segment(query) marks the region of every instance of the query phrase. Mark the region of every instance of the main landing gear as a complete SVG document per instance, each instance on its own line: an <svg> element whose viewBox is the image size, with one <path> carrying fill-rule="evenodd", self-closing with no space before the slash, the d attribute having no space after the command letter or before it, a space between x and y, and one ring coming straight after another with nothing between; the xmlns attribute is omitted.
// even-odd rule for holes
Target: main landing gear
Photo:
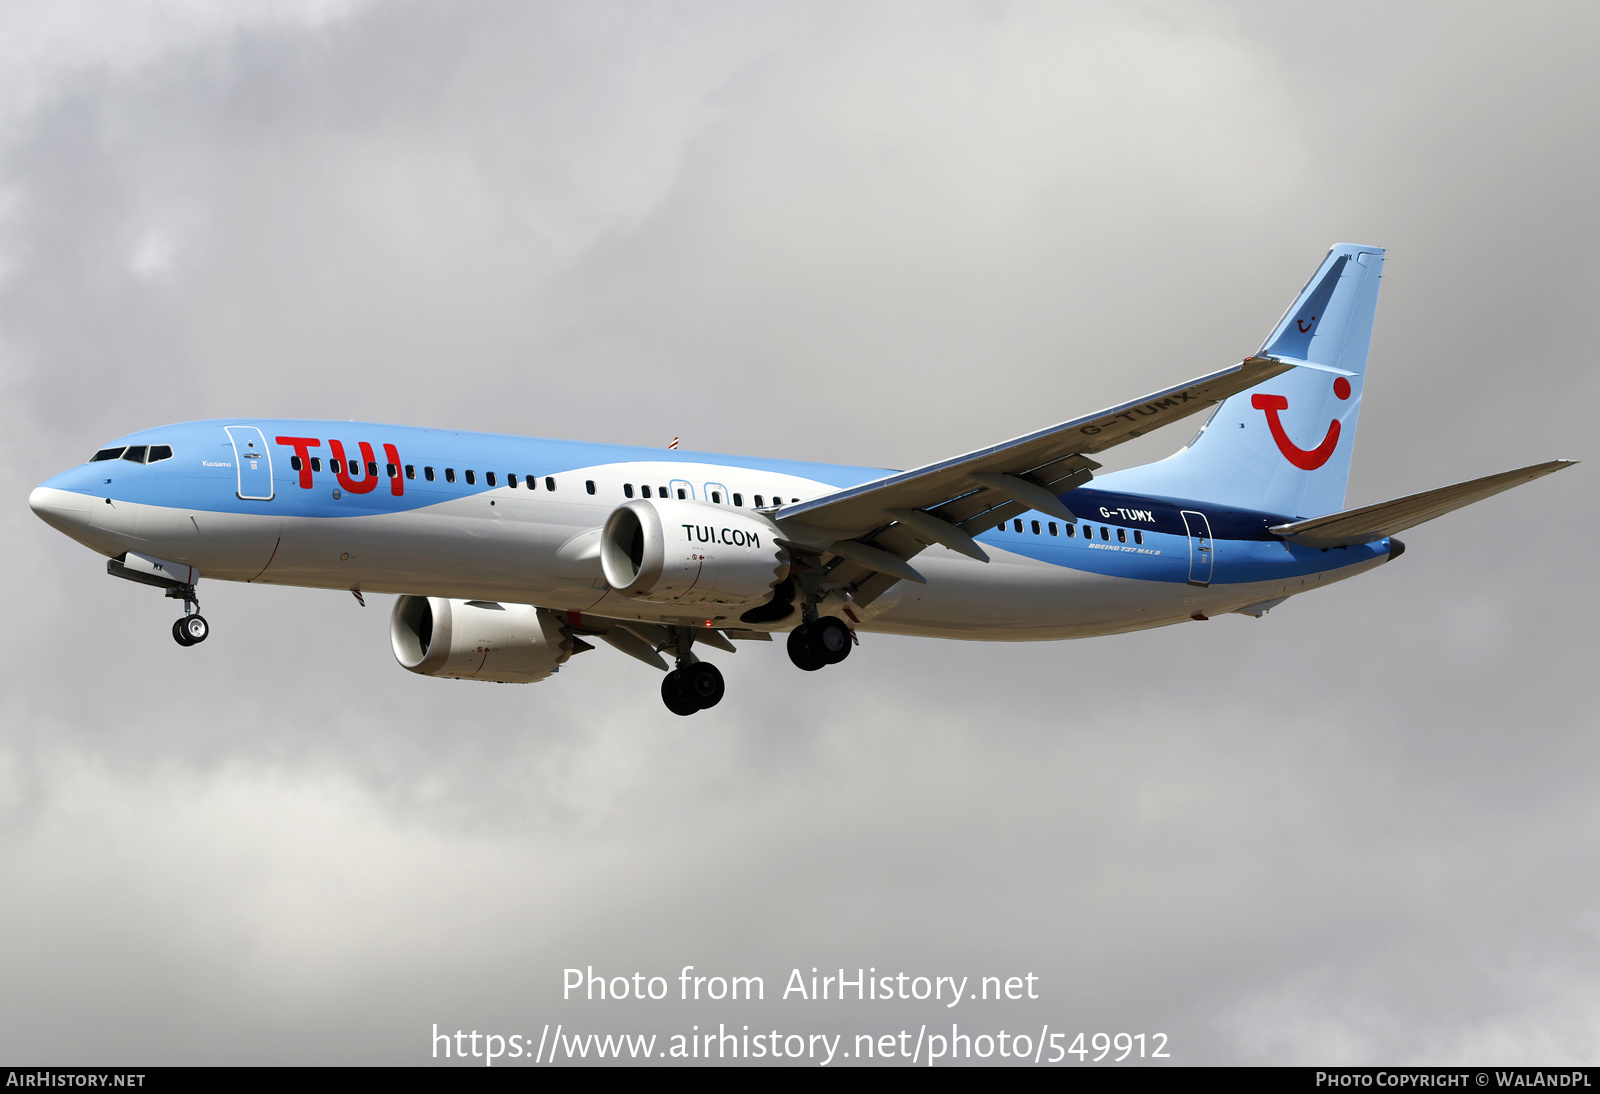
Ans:
<svg viewBox="0 0 1600 1094"><path fill-rule="evenodd" d="M722 700L725 690L724 680L719 670L710 663L697 661L672 670L663 680L661 688L662 699L669 710L677 715L686 716L714 706Z"/></svg>
<svg viewBox="0 0 1600 1094"><path fill-rule="evenodd" d="M206 619L200 614L197 596L193 585L169 588L166 595L170 598L183 599L185 615L175 621L172 627L172 635L179 645L189 647L204 641L209 635L209 625Z"/></svg>
<svg viewBox="0 0 1600 1094"><path fill-rule="evenodd" d="M849 628L842 620L829 616L820 616L790 631L787 648L790 659L799 668L805 671L817 671L825 666L842 662L850 654L854 638Z"/></svg>
<svg viewBox="0 0 1600 1094"><path fill-rule="evenodd" d="M725 690L723 675L714 665L700 661L690 652L696 637L695 628L673 627L670 640L655 647L658 652L672 651L676 665L661 682L661 696L666 707L675 714L685 716L713 707L722 700ZM818 615L814 607L806 605L811 619L795 628L788 637L787 648L791 661L802 670L814 671L846 659L857 639L845 622L835 617Z"/></svg>
<svg viewBox="0 0 1600 1094"><path fill-rule="evenodd" d="M688 627L672 627L670 641L658 648L673 652L676 667L662 680L661 695L664 703L673 714L688 716L718 704L724 696L725 686L722 674L714 665L698 660L691 651L696 637L695 629Z"/></svg>

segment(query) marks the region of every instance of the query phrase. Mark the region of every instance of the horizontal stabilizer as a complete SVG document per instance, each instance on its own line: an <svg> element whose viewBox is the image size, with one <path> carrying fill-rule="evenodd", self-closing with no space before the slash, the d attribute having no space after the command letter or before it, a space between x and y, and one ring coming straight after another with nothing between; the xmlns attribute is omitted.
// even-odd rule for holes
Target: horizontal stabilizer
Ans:
<svg viewBox="0 0 1600 1094"><path fill-rule="evenodd" d="M1363 544L1382 539L1498 493L1573 465L1576 461L1556 460L1465 482L1369 506L1272 527L1270 531L1302 546L1322 548Z"/></svg>

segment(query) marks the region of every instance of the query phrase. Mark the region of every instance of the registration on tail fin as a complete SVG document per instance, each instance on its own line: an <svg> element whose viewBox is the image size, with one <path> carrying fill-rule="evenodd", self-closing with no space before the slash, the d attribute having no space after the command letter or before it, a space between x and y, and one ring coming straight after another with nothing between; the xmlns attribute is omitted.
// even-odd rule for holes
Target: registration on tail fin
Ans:
<svg viewBox="0 0 1600 1094"><path fill-rule="evenodd" d="M1296 516L1319 516L1343 508L1384 256L1383 248L1341 243L1332 248L1255 355L1300 366L1225 401L1191 444L1169 459L1109 476L1122 489Z"/></svg>

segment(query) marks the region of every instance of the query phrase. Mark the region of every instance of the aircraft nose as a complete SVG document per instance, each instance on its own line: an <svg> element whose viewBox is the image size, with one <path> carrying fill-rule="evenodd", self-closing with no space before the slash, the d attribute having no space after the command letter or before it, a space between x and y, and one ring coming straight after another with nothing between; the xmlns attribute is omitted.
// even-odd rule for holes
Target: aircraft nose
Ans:
<svg viewBox="0 0 1600 1094"><path fill-rule="evenodd" d="M39 486L32 490L29 497L29 505L33 512L48 524L68 534L85 529L89 526L92 499L85 495L47 486Z"/></svg>

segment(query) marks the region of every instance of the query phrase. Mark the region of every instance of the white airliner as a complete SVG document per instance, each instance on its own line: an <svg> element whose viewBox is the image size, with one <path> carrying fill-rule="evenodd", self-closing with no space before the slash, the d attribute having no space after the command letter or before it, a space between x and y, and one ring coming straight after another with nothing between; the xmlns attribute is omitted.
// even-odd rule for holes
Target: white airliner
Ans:
<svg viewBox="0 0 1600 1094"><path fill-rule="evenodd" d="M393 651L402 667L424 675L504 682L539 682L598 640L666 672L660 692L670 710L683 716L716 704L725 690L720 672L697 654L786 631L790 659L808 672L845 659L864 631L978 640L1049 640L1103 635L1240 613L1258 617L1290 596L1356 575L1400 556L1397 532L1571 464L1554 461L1342 512L1384 253L1381 248L1341 244L1332 249L1257 353L1237 365L1127 403L931 465L899 471L359 423L244 418L177 424L124 436L32 491L29 504L44 521L109 559L110 574L162 588L185 605L172 634L185 647L208 637L195 590L201 578L399 594L390 622ZM1209 408L1210 420L1184 449L1158 462L1096 477L1096 457L1108 448Z"/></svg>

